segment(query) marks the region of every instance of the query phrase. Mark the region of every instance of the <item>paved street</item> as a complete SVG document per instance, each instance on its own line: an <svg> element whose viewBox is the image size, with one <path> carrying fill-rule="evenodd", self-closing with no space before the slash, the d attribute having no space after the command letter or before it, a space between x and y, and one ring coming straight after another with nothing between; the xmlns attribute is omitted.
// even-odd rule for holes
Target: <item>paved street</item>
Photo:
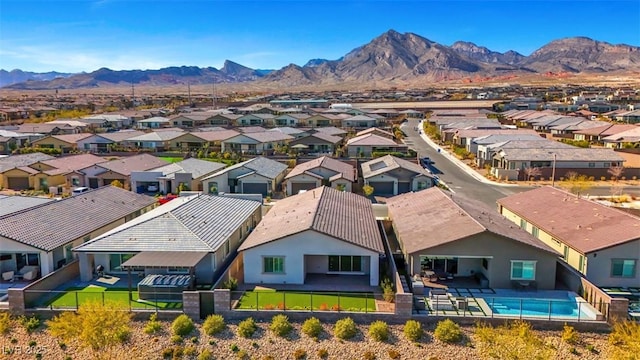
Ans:
<svg viewBox="0 0 640 360"><path fill-rule="evenodd" d="M419 120L412 119L402 124L402 130L406 133L405 143L416 151L419 157L429 156L435 163L435 167L442 172L438 177L448 185L455 192L481 201L491 206L496 206L496 200L503 197L516 193L522 192L534 188L527 186L503 186L485 183L479 181L463 170L425 142L414 129L419 126ZM589 195L602 195L607 196L611 195L611 187L599 187L588 190ZM640 196L640 186L626 186L624 193Z"/></svg>

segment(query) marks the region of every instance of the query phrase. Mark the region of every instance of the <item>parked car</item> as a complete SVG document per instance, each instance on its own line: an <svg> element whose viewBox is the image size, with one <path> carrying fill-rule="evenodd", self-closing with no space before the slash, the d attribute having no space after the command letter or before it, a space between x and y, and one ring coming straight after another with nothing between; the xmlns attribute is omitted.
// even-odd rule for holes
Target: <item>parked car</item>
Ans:
<svg viewBox="0 0 640 360"><path fill-rule="evenodd" d="M159 190L157 185L148 185L147 188L147 192L158 192L158 190Z"/></svg>
<svg viewBox="0 0 640 360"><path fill-rule="evenodd" d="M420 161L421 165L425 168L427 168L435 162L428 157L424 157L420 159Z"/></svg>

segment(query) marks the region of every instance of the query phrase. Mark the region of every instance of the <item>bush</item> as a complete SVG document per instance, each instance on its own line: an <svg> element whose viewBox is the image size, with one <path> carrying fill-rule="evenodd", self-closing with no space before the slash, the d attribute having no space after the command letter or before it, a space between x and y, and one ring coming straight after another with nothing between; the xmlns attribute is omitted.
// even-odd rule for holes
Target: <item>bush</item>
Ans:
<svg viewBox="0 0 640 360"><path fill-rule="evenodd" d="M236 343L230 345L230 347L231 351L234 352L234 353L239 351L240 350Z"/></svg>
<svg viewBox="0 0 640 360"><path fill-rule="evenodd" d="M238 281L236 278L230 277L229 279L223 282L223 285L222 285L224 289L228 289L232 291L236 290L238 286Z"/></svg>
<svg viewBox="0 0 640 360"><path fill-rule="evenodd" d="M389 336L389 331L387 323L378 320L373 322L369 327L368 334L373 340L382 342L387 340Z"/></svg>
<svg viewBox="0 0 640 360"><path fill-rule="evenodd" d="M11 330L12 326L12 322L10 314L7 312L4 312L0 313L0 335L4 335L8 333Z"/></svg>
<svg viewBox="0 0 640 360"><path fill-rule="evenodd" d="M211 350L207 348L206 348L198 355L197 360L214 360L215 358Z"/></svg>
<svg viewBox="0 0 640 360"><path fill-rule="evenodd" d="M399 359L400 357L400 353L397 351L393 349L389 349L387 353L390 359Z"/></svg>
<svg viewBox="0 0 640 360"><path fill-rule="evenodd" d="M157 314L153 313L150 317L149 321L145 324L144 331L145 333L150 335L158 333L162 328L162 324L161 322L157 320Z"/></svg>
<svg viewBox="0 0 640 360"><path fill-rule="evenodd" d="M237 331L238 335L245 338L250 338L254 334L257 329L257 327L253 318L247 318L239 323Z"/></svg>
<svg viewBox="0 0 640 360"><path fill-rule="evenodd" d="M383 296L384 300L390 303L394 302L395 298L395 292L393 288L393 285L391 281L388 277L385 277L382 281L380 285L381 288L383 292Z"/></svg>
<svg viewBox="0 0 640 360"><path fill-rule="evenodd" d="M185 357L190 358L191 358L197 354L197 348L194 346L186 346L184 349L183 354Z"/></svg>
<svg viewBox="0 0 640 360"><path fill-rule="evenodd" d="M249 355L247 351L243 349L240 349L236 354L237 358L240 360L244 360L249 359Z"/></svg>
<svg viewBox="0 0 640 360"><path fill-rule="evenodd" d="M180 314L173 322L171 327L173 335L185 336L192 332L195 328L194 324L190 317L185 314Z"/></svg>
<svg viewBox="0 0 640 360"><path fill-rule="evenodd" d="M477 324L474 333L477 347L479 352L484 358L505 359L553 359L558 357L557 350L551 346L546 344L544 340L536 335L533 331L530 324L524 321L516 321L494 328L489 325Z"/></svg>
<svg viewBox="0 0 640 360"><path fill-rule="evenodd" d="M357 328L355 322L350 317L346 317L337 321L334 328L334 336L340 339L349 339L355 336L357 332Z"/></svg>
<svg viewBox="0 0 640 360"><path fill-rule="evenodd" d="M225 320L224 320L223 316L217 314L213 314L208 316L205 320L202 327L204 332L208 335L212 336L221 332L226 328Z"/></svg>
<svg viewBox="0 0 640 360"><path fill-rule="evenodd" d="M319 319L318 319L314 317L306 319L301 328L301 331L306 335L313 338L317 338L322 332L323 328Z"/></svg>
<svg viewBox="0 0 640 360"><path fill-rule="evenodd" d="M179 344L183 342L183 337L179 335L172 335L170 339L171 343L175 344Z"/></svg>
<svg viewBox="0 0 640 360"><path fill-rule="evenodd" d="M569 344L574 345L580 342L580 336L578 332L571 326L565 324L563 328L562 336L561 336L563 341Z"/></svg>
<svg viewBox="0 0 640 360"><path fill-rule="evenodd" d="M303 349L296 349L293 355L295 360L301 360L306 358L307 354L307 352Z"/></svg>
<svg viewBox="0 0 640 360"><path fill-rule="evenodd" d="M613 324L611 332L608 339L610 345L610 354L612 359L633 359L640 354L640 333L640 322L627 320L625 321L620 321Z"/></svg>
<svg viewBox="0 0 640 360"><path fill-rule="evenodd" d="M28 334L30 334L38 328L40 327L41 323L39 317L35 316L28 317L23 315L19 318L19 321L23 327L24 327Z"/></svg>
<svg viewBox="0 0 640 360"><path fill-rule="evenodd" d="M287 315L278 314L280 315L275 315L272 319L270 326L270 330L275 334L279 336L283 337L290 333L292 329L292 326L289 321Z"/></svg>
<svg viewBox="0 0 640 360"><path fill-rule="evenodd" d="M434 332L434 337L439 340L446 343L456 343L462 340L463 334L461 329L459 325L454 322L450 319L446 319L439 322Z"/></svg>
<svg viewBox="0 0 640 360"><path fill-rule="evenodd" d="M328 351L324 348L322 348L317 351L317 356L322 359L324 359L328 358Z"/></svg>
<svg viewBox="0 0 640 360"><path fill-rule="evenodd" d="M424 332L421 326L421 323L415 320L408 320L405 324L403 331L404 334L407 339L414 342L419 341L422 337Z"/></svg>
<svg viewBox="0 0 640 360"><path fill-rule="evenodd" d="M373 352L369 351L365 351L364 355L363 353L363 358L366 360L375 360L376 358L375 354Z"/></svg>

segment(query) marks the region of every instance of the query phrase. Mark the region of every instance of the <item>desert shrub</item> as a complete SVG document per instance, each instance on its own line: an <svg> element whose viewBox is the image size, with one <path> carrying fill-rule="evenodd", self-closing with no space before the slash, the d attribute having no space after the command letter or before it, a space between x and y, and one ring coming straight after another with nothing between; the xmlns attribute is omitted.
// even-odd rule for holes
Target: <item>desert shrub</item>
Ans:
<svg viewBox="0 0 640 360"><path fill-rule="evenodd" d="M376 359L376 355L371 351L365 351L363 355L363 358L366 360L374 360Z"/></svg>
<svg viewBox="0 0 640 360"><path fill-rule="evenodd" d="M219 333L223 331L226 327L225 321L222 315L216 314L212 314L207 317L204 322L202 327L204 332L208 335L212 336Z"/></svg>
<svg viewBox="0 0 640 360"><path fill-rule="evenodd" d="M4 335L8 333L11 330L12 326L12 322L10 314L7 312L1 312L0 315L0 335Z"/></svg>
<svg viewBox="0 0 640 360"><path fill-rule="evenodd" d="M20 324L24 327L28 334L30 334L38 328L40 327L41 323L40 318L36 316L32 316L28 317L24 315L22 315L19 319Z"/></svg>
<svg viewBox="0 0 640 360"><path fill-rule="evenodd" d="M557 358L557 350L548 345L538 336L534 333L529 323L522 321L515 321L495 328L489 325L481 324L477 324L474 333L477 347L480 354L487 358L504 359L550 359Z"/></svg>
<svg viewBox="0 0 640 360"><path fill-rule="evenodd" d="M162 358L165 359L171 359L173 356L174 352L174 348L172 347L167 347L169 348L164 348L161 353Z"/></svg>
<svg viewBox="0 0 640 360"><path fill-rule="evenodd" d="M239 323L237 331L238 335L245 338L250 338L254 334L257 329L257 327L253 318L247 318Z"/></svg>
<svg viewBox="0 0 640 360"><path fill-rule="evenodd" d="M183 342L183 337L179 335L172 335L170 339L171 343L175 344L179 344Z"/></svg>
<svg viewBox="0 0 640 360"><path fill-rule="evenodd" d="M30 340L28 343L28 346L31 347L35 347L37 344L38 343L34 340Z"/></svg>
<svg viewBox="0 0 640 360"><path fill-rule="evenodd" d="M183 355L187 357L187 358L191 358L197 354L197 349L195 346L191 345L192 346L186 346L183 351Z"/></svg>
<svg viewBox="0 0 640 360"><path fill-rule="evenodd" d="M70 312L65 312L47 322L49 332L54 336L62 338L64 340L71 339L75 339L79 340L81 344L96 350L101 349L122 343L127 340L130 334L131 313L116 303L108 302L86 302L81 305L76 313Z"/></svg>
<svg viewBox="0 0 640 360"><path fill-rule="evenodd" d="M387 353L390 359L399 359L400 357L400 353L397 351L393 349L389 349Z"/></svg>
<svg viewBox="0 0 640 360"><path fill-rule="evenodd" d="M598 351L593 344L587 344L586 347L587 350L592 353L597 354L598 352Z"/></svg>
<svg viewBox="0 0 640 360"><path fill-rule="evenodd" d="M211 350L207 348L206 348L198 355L197 360L214 360L215 358Z"/></svg>
<svg viewBox="0 0 640 360"><path fill-rule="evenodd" d="M262 360L275 360L275 358L271 355L266 355L262 357Z"/></svg>
<svg viewBox="0 0 640 360"><path fill-rule="evenodd" d="M328 358L328 350L324 349L326 348L320 348L322 349L318 349L317 354L318 357L322 359L324 359Z"/></svg>
<svg viewBox="0 0 640 360"><path fill-rule="evenodd" d="M222 286L224 289L228 289L232 291L236 290L238 286L238 281L236 278L230 277L228 280L224 281Z"/></svg>
<svg viewBox="0 0 640 360"><path fill-rule="evenodd" d="M403 332L406 338L411 341L419 341L422 337L424 332L421 326L421 323L415 320L409 320L404 324Z"/></svg>
<svg viewBox="0 0 640 360"><path fill-rule="evenodd" d="M368 331L369 337L376 341L386 341L389 336L389 331L387 323L383 321L377 321L373 322L369 327Z"/></svg>
<svg viewBox="0 0 640 360"><path fill-rule="evenodd" d="M307 354L307 352L303 349L296 349L294 352L293 356L295 360L301 360L306 358Z"/></svg>
<svg viewBox="0 0 640 360"><path fill-rule="evenodd" d="M230 347L231 351L235 353L239 351L240 349L237 344L233 343L235 344L231 344Z"/></svg>
<svg viewBox="0 0 640 360"><path fill-rule="evenodd" d="M395 298L395 292L393 288L393 285L391 281L388 277L385 277L382 281L380 285L381 288L383 292L383 296L384 300L390 303L394 302Z"/></svg>
<svg viewBox="0 0 640 360"><path fill-rule="evenodd" d="M580 339L579 333L571 326L565 324L563 328L563 331L561 336L563 341L569 344L575 345L575 344L579 343Z"/></svg>
<svg viewBox="0 0 640 360"><path fill-rule="evenodd" d="M145 324L144 331L145 333L150 335L155 334L161 331L162 327L162 323L161 322L157 320L157 314L153 313L150 317L149 321Z"/></svg>
<svg viewBox="0 0 640 360"><path fill-rule="evenodd" d="M200 341L199 340L198 337L194 336L190 338L191 343L196 344Z"/></svg>
<svg viewBox="0 0 640 360"><path fill-rule="evenodd" d="M301 331L306 335L313 338L316 338L322 333L323 329L320 320L314 317L306 319L301 328Z"/></svg>
<svg viewBox="0 0 640 360"><path fill-rule="evenodd" d="M620 321L613 324L611 332L608 339L610 346L610 354L612 359L633 359L640 354L640 340L640 322L627 320L625 321Z"/></svg>
<svg viewBox="0 0 640 360"><path fill-rule="evenodd" d="M355 336L357 332L357 328L355 322L350 317L346 317L337 321L334 328L334 336L340 339L349 339Z"/></svg>
<svg viewBox="0 0 640 360"><path fill-rule="evenodd" d="M236 354L237 358L240 360L244 360L249 359L249 355L247 351L243 349L240 349Z"/></svg>
<svg viewBox="0 0 640 360"><path fill-rule="evenodd" d="M279 336L283 337L290 333L292 329L292 326L289 321L287 315L278 314L280 315L275 315L272 319L270 326L270 330L275 334Z"/></svg>
<svg viewBox="0 0 640 360"><path fill-rule="evenodd" d="M446 343L456 343L462 340L463 334L461 329L459 325L454 322L450 319L446 319L438 323L434 332L434 337L439 340Z"/></svg>
<svg viewBox="0 0 640 360"><path fill-rule="evenodd" d="M185 314L180 314L173 322L171 327L173 335L185 336L192 332L195 328L194 324L192 320L189 316Z"/></svg>

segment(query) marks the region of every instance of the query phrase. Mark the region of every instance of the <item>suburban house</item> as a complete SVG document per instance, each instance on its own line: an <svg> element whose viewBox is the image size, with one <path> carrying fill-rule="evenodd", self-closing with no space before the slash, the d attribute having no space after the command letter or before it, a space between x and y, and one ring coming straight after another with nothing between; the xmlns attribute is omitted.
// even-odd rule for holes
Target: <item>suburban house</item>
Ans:
<svg viewBox="0 0 640 360"><path fill-rule="evenodd" d="M94 134L78 141L77 146L78 150L87 151L94 153L106 153L111 151L112 147L116 146L120 146L122 142L130 138L142 135L145 133L135 130L124 130L117 132Z"/></svg>
<svg viewBox="0 0 640 360"><path fill-rule="evenodd" d="M89 133L80 133L78 134L50 135L40 139L34 140L32 143L32 147L48 148L61 150L62 153L68 153L71 151L78 150L77 143L81 140L93 135Z"/></svg>
<svg viewBox="0 0 640 360"><path fill-rule="evenodd" d="M208 112L194 112L192 113L182 113L174 116L170 118L174 126L182 128L196 128L202 126L206 126L211 124L211 118L216 114Z"/></svg>
<svg viewBox="0 0 640 360"><path fill-rule="evenodd" d="M201 194L177 198L146 213L139 217L74 248L79 257L81 281L91 280L96 266L102 265L108 274L121 276L132 270L139 281L146 275L194 275L196 284L213 284L216 270L223 269L225 264L234 257L237 248L261 220L261 202L229 197Z"/></svg>
<svg viewBox="0 0 640 360"><path fill-rule="evenodd" d="M357 137L369 134L373 134L386 138L393 140L396 136L391 132L380 129L376 127L372 127L374 128L370 128L363 130L362 130L356 133L356 137Z"/></svg>
<svg viewBox="0 0 640 360"><path fill-rule="evenodd" d="M348 132L340 128L332 126L327 126L329 127L324 127L310 128L306 129L308 133L312 134L315 133L321 133L334 136L340 137L344 139L348 133Z"/></svg>
<svg viewBox="0 0 640 360"><path fill-rule="evenodd" d="M36 190L40 190L57 194L62 194L63 190L57 188L67 188L63 191L69 193L71 188L75 187L86 186L84 179L84 175L80 170L96 164L106 162L104 158L91 154L80 154L78 155L64 156L49 160L40 161L28 166L32 169L36 169L37 173L28 175L33 178L32 187Z"/></svg>
<svg viewBox="0 0 640 360"><path fill-rule="evenodd" d="M293 137L284 133L275 131L264 131L260 132L253 132L240 134L222 141L222 151L225 152L227 151L246 154L268 154L274 151L278 147L283 146L293 139Z"/></svg>
<svg viewBox="0 0 640 360"><path fill-rule="evenodd" d="M289 144L290 148L303 153L335 154L336 151L339 147L343 140L341 137L327 134L322 132L315 132L306 136L292 140Z"/></svg>
<svg viewBox="0 0 640 360"><path fill-rule="evenodd" d="M394 140L374 134L368 134L360 136L349 139L346 144L348 156L353 157L371 157L374 152L393 152L406 153L408 149L407 145L403 144L397 144Z"/></svg>
<svg viewBox="0 0 640 360"><path fill-rule="evenodd" d="M375 127L378 123L378 119L365 115L357 115L342 119L341 124L343 128L352 128L361 129Z"/></svg>
<svg viewBox="0 0 640 360"><path fill-rule="evenodd" d="M36 133L52 135L72 134L76 134L81 132L81 128L62 123L50 123L31 123L19 125L15 130L16 132L23 133Z"/></svg>
<svg viewBox="0 0 640 360"><path fill-rule="evenodd" d="M475 278L481 286L494 288L533 287L540 289L554 289L556 280L555 272L556 260L560 254L498 214L491 208L480 202L448 193L438 188L434 188L423 191L403 194L387 199L388 214L394 231L406 260L410 274L424 274L429 270L438 277L462 277Z"/></svg>
<svg viewBox="0 0 640 360"><path fill-rule="evenodd" d="M543 187L509 196L498 200L498 210L502 215L546 244L560 253L567 264L586 276L589 281L600 287L637 287L640 282L640 274L637 269L640 258L640 218L619 210L577 196L562 190L551 187Z"/></svg>
<svg viewBox="0 0 640 360"><path fill-rule="evenodd" d="M300 124L302 120L305 120L311 116L307 114L282 114L273 118L274 125L279 127L284 126L296 127Z"/></svg>
<svg viewBox="0 0 640 360"><path fill-rule="evenodd" d="M547 140L536 134L516 134L508 135L490 135L474 138L467 146L468 151L475 154L475 164L481 168L485 166L485 162L491 164L493 157L495 154L495 146L498 144L505 144L512 141L533 141L537 142L542 141L548 142Z"/></svg>
<svg viewBox="0 0 640 360"><path fill-rule="evenodd" d="M544 177L550 177L554 168L556 178L564 177L569 171L598 178L602 176L608 177L608 169L614 166L621 166L625 160L611 149L593 148L582 148L572 147L570 148L556 148L552 149L538 148L503 148L494 155L493 164L491 171L494 176L514 180L519 178L519 173L530 167L540 168Z"/></svg>
<svg viewBox="0 0 640 360"><path fill-rule="evenodd" d="M285 178L286 195L292 195L300 193L303 190L310 190L324 185L344 191L351 192L353 183L357 181L356 170L354 166L330 157L323 156L319 158L299 164L290 171Z"/></svg>
<svg viewBox="0 0 640 360"><path fill-rule="evenodd" d="M240 117L235 120L235 125L240 126L252 126L273 125L274 123L275 115L268 113L253 113L251 114L247 114Z"/></svg>
<svg viewBox="0 0 640 360"><path fill-rule="evenodd" d="M205 192L212 194L216 194L220 192L228 193L261 194L266 197L280 189L278 187L284 178L288 167L280 162L259 156L226 168L203 179L203 188Z"/></svg>
<svg viewBox="0 0 640 360"><path fill-rule="evenodd" d="M140 172L131 172L131 189L139 193L145 193L145 192L166 194L171 193L178 193L182 183L184 190L202 191L202 180L206 177L224 168L226 164L193 158L189 158L178 162L164 165L160 167Z"/></svg>
<svg viewBox="0 0 640 360"><path fill-rule="evenodd" d="M280 126L282 127L277 127L266 131L271 131L278 132L291 136L295 139L298 139L303 137L308 136L308 131L307 133L304 129L294 128L287 126Z"/></svg>
<svg viewBox="0 0 640 360"><path fill-rule="evenodd" d="M46 275L63 266L74 259L72 248L90 240L152 209L156 203L155 198L133 193L119 188L109 186L54 202L50 202L0 217L0 266L3 273L11 271L27 277L25 270L36 272L28 276Z"/></svg>
<svg viewBox="0 0 640 360"><path fill-rule="evenodd" d="M304 284L310 282L328 283L327 275L336 276L349 276L355 280L361 279L364 284L376 287L379 283L379 270L380 256L384 254L383 244L370 201L366 198L356 194L325 187L321 187L293 196L279 200L265 216L255 229L239 247L244 265L244 282L250 284Z"/></svg>
<svg viewBox="0 0 640 360"><path fill-rule="evenodd" d="M426 189L435 186L436 182L433 176L421 166L413 162L388 155L383 157L374 159L364 163L361 166L365 185L368 185L374 188L373 195L388 196Z"/></svg>
<svg viewBox="0 0 640 360"><path fill-rule="evenodd" d="M143 171L160 167L167 164L167 162L159 158L149 154L141 154L139 155L131 156L104 162L86 167L79 170L85 176L84 185L93 188L97 188L103 186L110 185L113 181L118 180L127 189L131 188L130 176L132 172Z"/></svg>
<svg viewBox="0 0 640 360"><path fill-rule="evenodd" d="M210 125L223 125L227 126L235 124L236 120L242 115L232 114L219 113L210 118Z"/></svg>
<svg viewBox="0 0 640 360"><path fill-rule="evenodd" d="M636 125L626 124L608 124L603 126L575 131L573 134L575 140L585 140L590 142L601 143L603 138L618 134L638 127Z"/></svg>
<svg viewBox="0 0 640 360"><path fill-rule="evenodd" d="M162 131L155 131L132 137L123 141L123 145L131 147L153 151L164 151L172 149L172 141L174 145L176 140L185 134L185 132L181 130L164 130Z"/></svg>
<svg viewBox="0 0 640 360"><path fill-rule="evenodd" d="M638 146L640 143L640 126L637 126L633 129L628 130L603 138L602 140L605 146L605 147L612 148L639 147Z"/></svg>
<svg viewBox="0 0 640 360"><path fill-rule="evenodd" d="M31 175L36 175L38 171L29 167L31 165L40 161L51 160L55 157L41 153L32 153L30 154L25 154L13 155L2 158L0 158L0 188L8 188L14 190L24 190L35 187L34 181Z"/></svg>
<svg viewBox="0 0 640 360"><path fill-rule="evenodd" d="M146 119L140 120L136 122L136 127L139 129L152 129L165 128L173 126L172 124L172 120L168 118L164 117L154 117Z"/></svg>
<svg viewBox="0 0 640 360"><path fill-rule="evenodd" d="M0 129L0 155L9 155L16 149L24 146L34 141L43 137L44 135L36 133L20 133L13 131Z"/></svg>
<svg viewBox="0 0 640 360"><path fill-rule="evenodd" d="M0 218L10 214L18 212L47 203L51 202L56 200L52 198L48 198L30 196L12 195L8 196L6 195L0 195Z"/></svg>
<svg viewBox="0 0 640 360"><path fill-rule="evenodd" d="M537 149L537 151L544 150L551 152L553 152L557 149L577 149L574 146L553 140L548 140L535 135L529 135L532 137L518 137L495 143L489 143L490 139L486 140L482 139L478 139L476 156L476 160L479 165L483 167L487 164L492 165L494 160L495 155L503 149ZM496 137L493 139L500 139Z"/></svg>

